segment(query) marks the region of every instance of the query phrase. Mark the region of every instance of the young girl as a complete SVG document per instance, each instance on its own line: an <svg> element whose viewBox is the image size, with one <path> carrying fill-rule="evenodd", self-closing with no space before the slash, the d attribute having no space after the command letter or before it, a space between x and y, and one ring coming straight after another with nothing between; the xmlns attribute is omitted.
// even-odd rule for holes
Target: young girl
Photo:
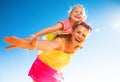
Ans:
<svg viewBox="0 0 120 82"><path fill-rule="evenodd" d="M69 15L67 20L60 21L56 24L52 26L42 30L36 33L28 39L31 39L35 37L33 36L41 36L47 34L46 36L48 40L52 40L56 35L57 34L70 34L71 33L73 29L71 28L74 26L78 23L80 23L85 20L86 16L85 9L82 7L84 6L82 6L78 4L78 5L73 6L69 11Z"/></svg>
<svg viewBox="0 0 120 82"><path fill-rule="evenodd" d="M25 48L32 49L36 48L38 50L42 50L42 52L41 53L37 55L37 57L32 66L30 70L28 75L33 79L33 82L63 82L63 77L60 71L67 65L68 65L73 54L79 49L79 45L83 44L87 38L91 31L91 27L84 23L80 23L73 27L73 32L70 34L61 35L57 35L54 39L50 41L48 40L38 40L38 37L33 38L32 42L30 44L30 41L15 37L5 37L4 40L6 42L17 47L18 48Z"/></svg>

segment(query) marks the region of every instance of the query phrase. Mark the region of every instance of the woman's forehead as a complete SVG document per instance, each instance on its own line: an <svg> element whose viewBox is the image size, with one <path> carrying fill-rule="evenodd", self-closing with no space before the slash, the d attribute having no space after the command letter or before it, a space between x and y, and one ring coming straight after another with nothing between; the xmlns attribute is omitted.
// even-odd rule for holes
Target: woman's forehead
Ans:
<svg viewBox="0 0 120 82"><path fill-rule="evenodd" d="M76 30L84 30L82 29L87 30L88 30L85 26L81 25L80 25L76 27Z"/></svg>
<svg viewBox="0 0 120 82"><path fill-rule="evenodd" d="M81 25L77 26L77 28L84 29L90 31L91 31L91 28L84 25Z"/></svg>
<svg viewBox="0 0 120 82"><path fill-rule="evenodd" d="M74 30L83 32L88 33L90 32L89 29L88 29L85 27L81 25L80 25Z"/></svg>

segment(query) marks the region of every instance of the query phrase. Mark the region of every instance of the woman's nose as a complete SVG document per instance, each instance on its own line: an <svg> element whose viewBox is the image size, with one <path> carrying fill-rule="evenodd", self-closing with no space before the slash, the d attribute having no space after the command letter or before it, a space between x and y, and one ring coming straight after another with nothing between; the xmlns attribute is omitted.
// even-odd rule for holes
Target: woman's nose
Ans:
<svg viewBox="0 0 120 82"><path fill-rule="evenodd" d="M80 33L78 38L81 39L85 38L84 37L82 33Z"/></svg>

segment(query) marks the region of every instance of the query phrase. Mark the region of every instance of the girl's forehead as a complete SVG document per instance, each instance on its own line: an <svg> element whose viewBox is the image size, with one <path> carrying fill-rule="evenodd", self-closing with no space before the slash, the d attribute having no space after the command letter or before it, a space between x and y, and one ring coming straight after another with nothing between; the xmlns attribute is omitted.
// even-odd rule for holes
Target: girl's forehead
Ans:
<svg viewBox="0 0 120 82"><path fill-rule="evenodd" d="M84 9L80 7L74 7L71 12L79 11L84 12Z"/></svg>
<svg viewBox="0 0 120 82"><path fill-rule="evenodd" d="M83 7L77 6L73 8L73 10L80 9L80 10L84 8L81 8Z"/></svg>

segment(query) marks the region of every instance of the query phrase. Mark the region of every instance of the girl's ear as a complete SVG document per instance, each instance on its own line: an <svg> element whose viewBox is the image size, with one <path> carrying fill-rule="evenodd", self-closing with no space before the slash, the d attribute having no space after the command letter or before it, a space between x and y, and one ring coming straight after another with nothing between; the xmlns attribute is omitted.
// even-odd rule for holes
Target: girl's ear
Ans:
<svg viewBox="0 0 120 82"><path fill-rule="evenodd" d="M85 21L86 20L86 16L83 16L82 19L82 21Z"/></svg>

